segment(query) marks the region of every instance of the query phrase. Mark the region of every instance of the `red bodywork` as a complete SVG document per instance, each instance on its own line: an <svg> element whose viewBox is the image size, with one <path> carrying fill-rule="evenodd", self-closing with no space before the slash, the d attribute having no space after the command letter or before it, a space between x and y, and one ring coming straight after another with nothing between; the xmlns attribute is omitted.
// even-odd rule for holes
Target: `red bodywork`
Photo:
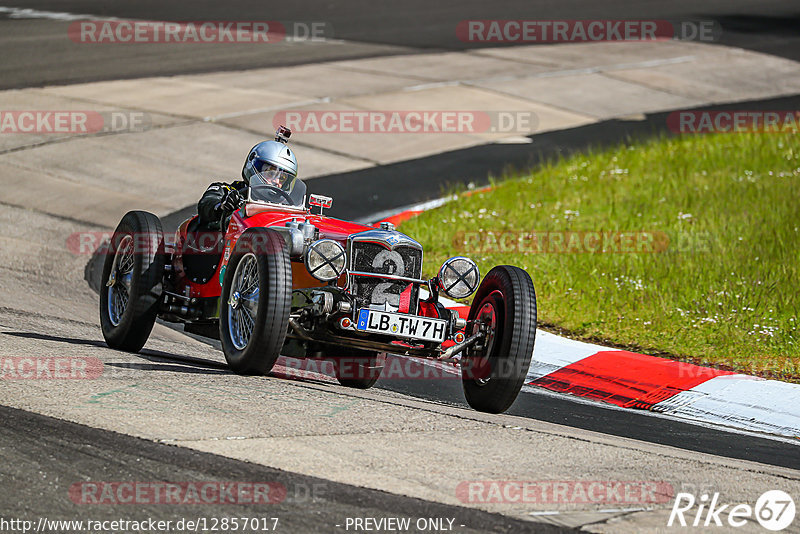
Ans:
<svg viewBox="0 0 800 534"><path fill-rule="evenodd" d="M176 290L184 295L187 287L190 297L219 297L221 293L221 275L239 236L248 228L257 227L283 226L293 220L309 222L320 230L320 238L326 238L335 240L346 246L347 237L351 234L374 228L325 216L313 215L305 210L298 208L272 206L267 209L262 205L250 204L233 213L225 237L222 259L213 277L205 284L196 284L182 275L182 269L176 269ZM292 261L293 288L314 287L320 286L322 283L309 275L302 262ZM181 245L186 239L187 227L193 218L183 222L177 231L174 264L180 266L182 262L181 255ZM340 281L340 285L344 285L344 277Z"/></svg>
<svg viewBox="0 0 800 534"><path fill-rule="evenodd" d="M319 229L319 238L335 239L346 248L349 235L376 228L372 226L355 223L321 215L313 215L307 210L297 207L255 204L251 203L234 212L230 220L224 240L221 244L222 257L212 277L206 283L196 283L186 277L183 271L182 246L186 239L187 229L196 216L184 221L177 231L173 259L176 292L194 298L220 298L224 271L237 240L248 228L284 227L286 223L294 220L298 222L307 221ZM311 276L301 260L292 260L292 284L294 289L319 287L324 284ZM439 314L435 305L425 302L419 302L418 315L438 318ZM344 273L338 281L338 286L345 288L348 278ZM415 310L409 310L406 302L406 308L401 307L400 312L413 314Z"/></svg>

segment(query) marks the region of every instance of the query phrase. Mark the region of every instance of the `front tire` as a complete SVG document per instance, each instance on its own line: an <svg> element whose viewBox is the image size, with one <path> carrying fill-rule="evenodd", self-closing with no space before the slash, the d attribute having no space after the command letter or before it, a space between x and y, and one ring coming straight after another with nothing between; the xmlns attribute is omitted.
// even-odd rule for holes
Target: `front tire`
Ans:
<svg viewBox="0 0 800 534"><path fill-rule="evenodd" d="M247 231L239 237L226 267L220 303L220 339L226 360L233 371L240 374L265 375L272 369L281 351L287 334L290 311L292 282L290 259L282 236L273 230L257 228Z"/></svg>
<svg viewBox="0 0 800 534"><path fill-rule="evenodd" d="M100 319L103 335L110 348L137 353L145 344L155 323L161 299L165 257L163 231L159 218L151 213L140 211L131 211L122 218L110 241L103 269L100 292Z"/></svg>
<svg viewBox="0 0 800 534"><path fill-rule="evenodd" d="M491 413L501 413L508 409L516 399L528 373L534 346L537 321L537 310L535 290L531 279L527 272L517 267L504 265L493 268L484 278L471 305L468 320L482 322L495 332L487 337L481 350L470 349L467 354L468 360L462 368L462 381L465 397L470 406L479 411Z"/></svg>

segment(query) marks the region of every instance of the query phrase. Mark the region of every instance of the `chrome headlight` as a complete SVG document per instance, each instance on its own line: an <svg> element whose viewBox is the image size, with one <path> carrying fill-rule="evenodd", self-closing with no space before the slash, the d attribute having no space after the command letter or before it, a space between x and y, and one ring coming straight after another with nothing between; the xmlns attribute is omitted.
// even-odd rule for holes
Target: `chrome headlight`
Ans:
<svg viewBox="0 0 800 534"><path fill-rule="evenodd" d="M310 244L305 254L304 263L309 273L318 280L328 282L336 279L344 272L346 261L345 251L341 244L331 239L322 239Z"/></svg>
<svg viewBox="0 0 800 534"><path fill-rule="evenodd" d="M463 257L453 257L444 262L438 274L439 288L449 297L459 299L465 298L476 292L480 278L480 274L477 265L470 259Z"/></svg>

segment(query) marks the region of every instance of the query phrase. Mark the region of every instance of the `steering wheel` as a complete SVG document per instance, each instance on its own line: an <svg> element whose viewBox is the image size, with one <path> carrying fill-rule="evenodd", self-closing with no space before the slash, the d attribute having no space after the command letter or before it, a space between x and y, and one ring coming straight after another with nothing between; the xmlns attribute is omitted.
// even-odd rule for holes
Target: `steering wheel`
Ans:
<svg viewBox="0 0 800 534"><path fill-rule="evenodd" d="M263 184L267 187L272 191L274 191L282 195L287 201L289 205L293 205L293 200L289 194L285 191L280 188L271 185Z"/></svg>

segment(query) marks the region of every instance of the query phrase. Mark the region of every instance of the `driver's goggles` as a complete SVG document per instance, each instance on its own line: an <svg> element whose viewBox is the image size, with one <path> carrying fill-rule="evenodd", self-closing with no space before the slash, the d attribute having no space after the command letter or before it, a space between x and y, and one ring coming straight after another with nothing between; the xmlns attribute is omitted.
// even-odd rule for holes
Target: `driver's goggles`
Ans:
<svg viewBox="0 0 800 534"><path fill-rule="evenodd" d="M257 162L254 166L260 178L265 184L280 187L282 187L291 180L294 176L287 171L268 162Z"/></svg>

